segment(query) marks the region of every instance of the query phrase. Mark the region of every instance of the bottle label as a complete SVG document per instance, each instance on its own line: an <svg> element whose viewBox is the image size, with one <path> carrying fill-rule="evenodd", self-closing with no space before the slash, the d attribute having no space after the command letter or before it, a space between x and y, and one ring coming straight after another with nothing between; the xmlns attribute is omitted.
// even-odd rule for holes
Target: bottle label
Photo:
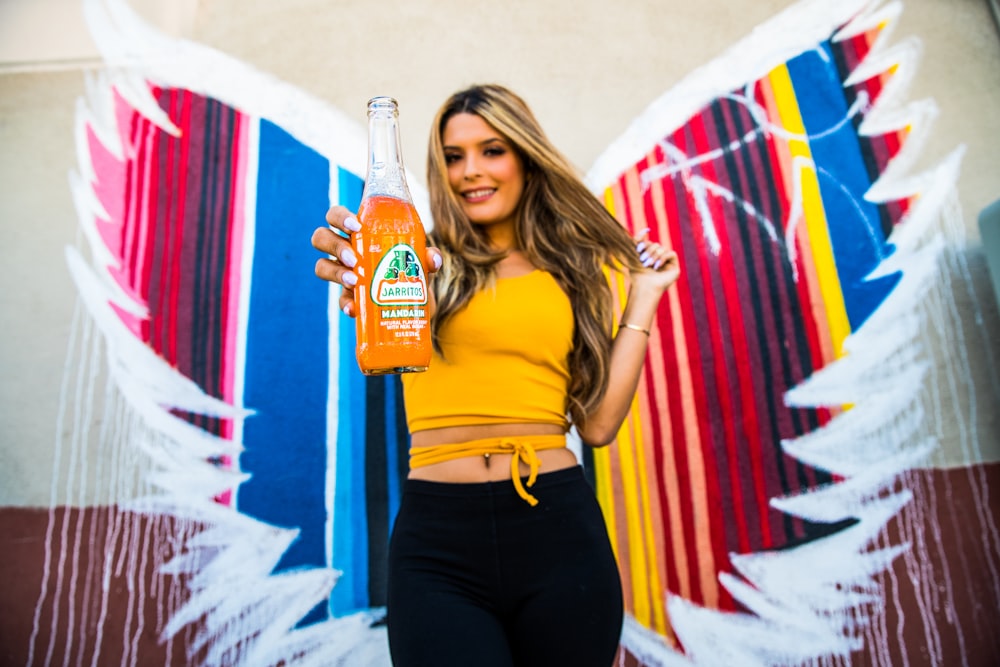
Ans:
<svg viewBox="0 0 1000 667"><path fill-rule="evenodd" d="M372 302L381 308L381 319L405 319L425 316L424 307L428 302L426 277L414 249L409 245L402 242L393 246L382 255L376 267L370 283L370 294Z"/></svg>

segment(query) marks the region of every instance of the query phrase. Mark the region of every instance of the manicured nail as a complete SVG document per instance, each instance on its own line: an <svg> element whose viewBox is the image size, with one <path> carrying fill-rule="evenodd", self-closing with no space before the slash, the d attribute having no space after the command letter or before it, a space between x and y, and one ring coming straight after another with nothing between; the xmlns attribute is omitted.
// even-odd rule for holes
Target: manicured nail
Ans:
<svg viewBox="0 0 1000 667"><path fill-rule="evenodd" d="M651 258L647 258L642 261L642 265L647 268L651 266L654 262Z"/></svg>
<svg viewBox="0 0 1000 667"><path fill-rule="evenodd" d="M349 317L350 317L351 314L349 305L345 305L342 310L345 315Z"/></svg>
<svg viewBox="0 0 1000 667"><path fill-rule="evenodd" d="M648 260L650 256L648 252L642 252L640 255L640 260L644 263Z"/></svg>
<svg viewBox="0 0 1000 667"><path fill-rule="evenodd" d="M355 255L350 248L344 248L340 254L340 259L343 264L349 268L353 268L357 264L357 260Z"/></svg>
<svg viewBox="0 0 1000 667"><path fill-rule="evenodd" d="M352 232L356 232L361 230L361 226L358 220L354 217L347 217L344 221L344 227Z"/></svg>
<svg viewBox="0 0 1000 667"><path fill-rule="evenodd" d="M646 242L645 241L641 241L636 247L636 251L640 253L641 253L646 246Z"/></svg>
<svg viewBox="0 0 1000 667"><path fill-rule="evenodd" d="M350 287L355 287L358 281L357 277L354 273L350 272L346 272L342 278L342 282L345 286Z"/></svg>
<svg viewBox="0 0 1000 667"><path fill-rule="evenodd" d="M433 262L435 270L439 270L442 265L442 258L440 254L435 253L433 256Z"/></svg>

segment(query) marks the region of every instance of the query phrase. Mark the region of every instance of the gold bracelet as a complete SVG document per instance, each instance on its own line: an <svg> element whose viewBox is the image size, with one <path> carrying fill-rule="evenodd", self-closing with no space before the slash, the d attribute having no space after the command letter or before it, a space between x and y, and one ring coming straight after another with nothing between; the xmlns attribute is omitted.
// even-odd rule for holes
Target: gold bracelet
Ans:
<svg viewBox="0 0 1000 667"><path fill-rule="evenodd" d="M650 336L650 331L639 326L622 322L621 322L619 326L621 328L625 328L634 330L642 333L646 335L647 337Z"/></svg>

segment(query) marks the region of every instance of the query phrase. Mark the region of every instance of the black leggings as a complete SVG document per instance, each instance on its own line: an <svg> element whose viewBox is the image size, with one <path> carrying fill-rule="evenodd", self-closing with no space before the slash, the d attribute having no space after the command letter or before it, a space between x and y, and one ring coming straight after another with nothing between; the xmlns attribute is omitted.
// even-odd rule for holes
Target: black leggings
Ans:
<svg viewBox="0 0 1000 667"><path fill-rule="evenodd" d="M388 596L388 635L393 664L397 667L522 667L537 666L609 667L613 661L622 629L623 609L621 582L599 505L580 467L540 475L530 492L540 500L534 508L517 495L511 481L476 484L455 484L407 480L390 542Z"/></svg>

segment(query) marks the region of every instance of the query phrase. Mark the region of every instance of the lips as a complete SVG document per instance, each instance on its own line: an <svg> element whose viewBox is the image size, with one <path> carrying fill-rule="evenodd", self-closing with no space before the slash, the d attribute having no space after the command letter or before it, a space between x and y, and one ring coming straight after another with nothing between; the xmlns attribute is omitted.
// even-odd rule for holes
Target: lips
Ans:
<svg viewBox="0 0 1000 667"><path fill-rule="evenodd" d="M484 201L488 199L496 192L496 188L479 188L481 189L472 190L462 193L462 197L468 202L472 203L476 203Z"/></svg>

